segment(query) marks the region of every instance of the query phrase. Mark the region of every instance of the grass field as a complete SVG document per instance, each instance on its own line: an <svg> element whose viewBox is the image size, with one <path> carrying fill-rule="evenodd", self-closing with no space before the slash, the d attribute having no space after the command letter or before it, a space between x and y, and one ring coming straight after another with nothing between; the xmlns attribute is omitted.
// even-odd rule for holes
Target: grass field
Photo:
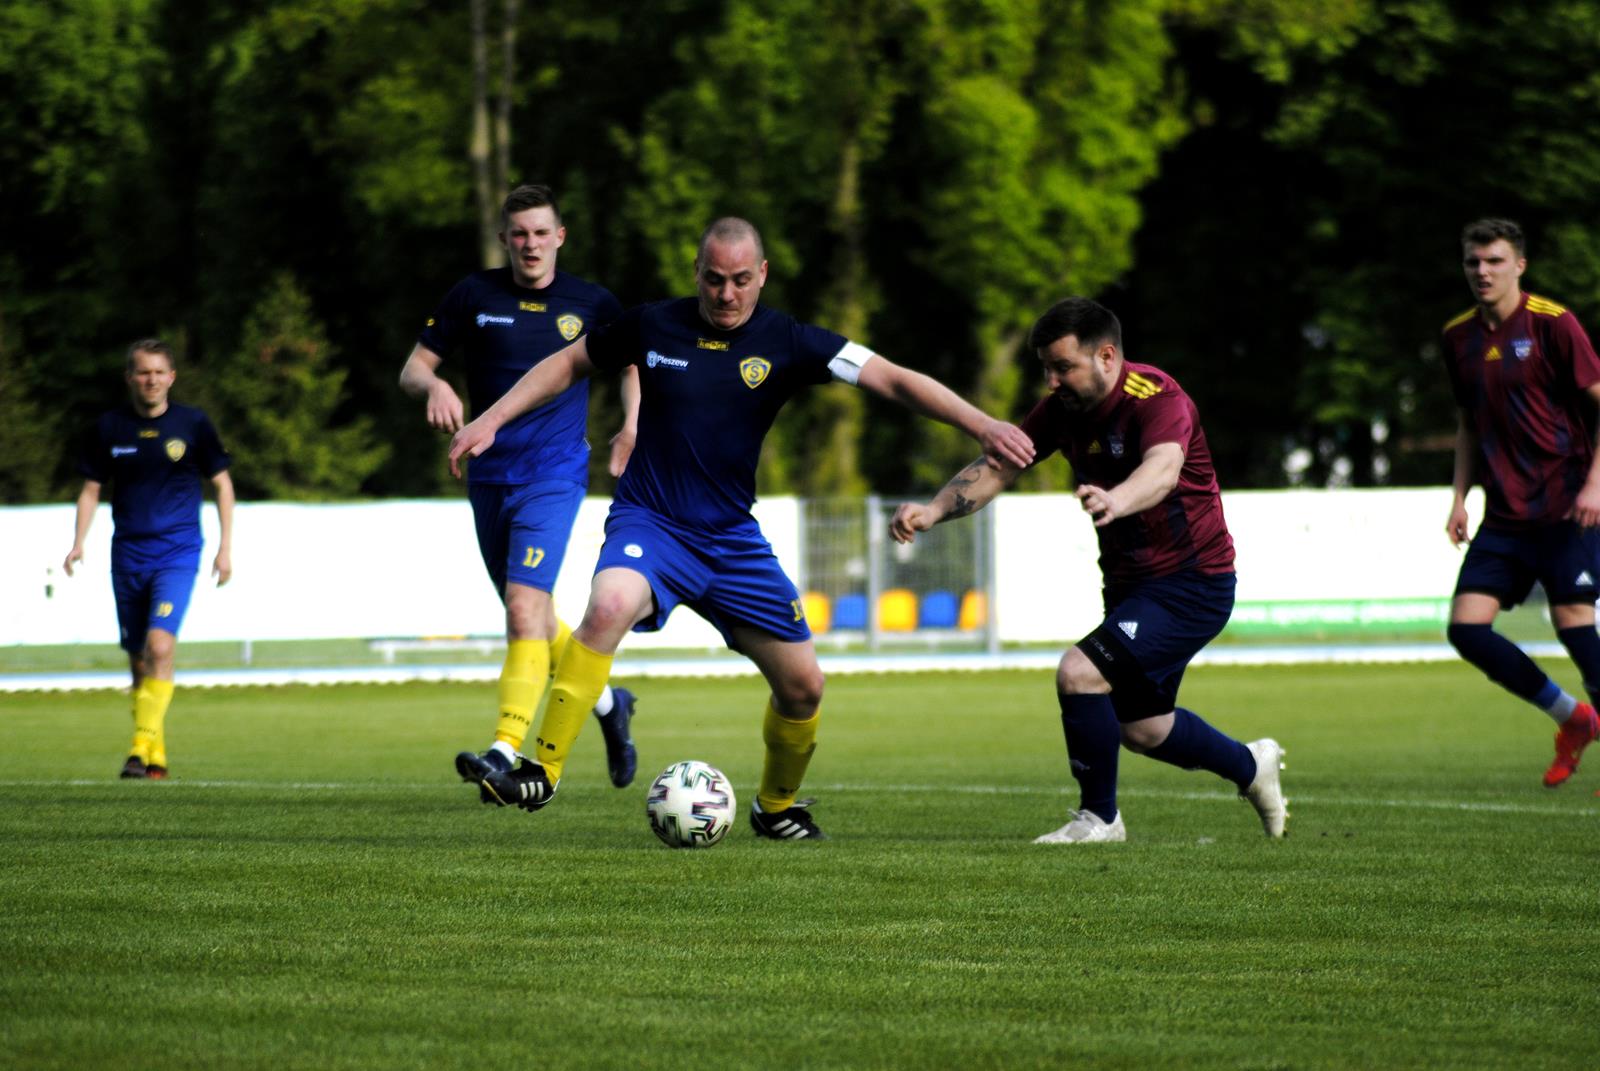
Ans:
<svg viewBox="0 0 1600 1071"><path fill-rule="evenodd" d="M830 682L821 746L807 786L828 843L758 843L744 824L712 851L674 853L655 842L642 815L645 782L670 760L699 757L729 772L746 807L759 770L759 682L640 682L641 781L621 792L606 782L598 732L587 729L554 805L537 815L481 807L449 770L455 749L485 742L492 688L454 685L179 691L168 725L174 781L115 781L128 729L125 697L110 692L0 696L0 1053L16 1068L875 1068L1594 1068L1600 1065L1600 756L1559 792L1538 785L1549 756L1549 724L1458 665L1194 670L1185 701L1241 738L1272 734L1288 747L1291 838L1268 843L1250 809L1214 778L1123 755L1124 846L1032 846L1073 804L1049 679L1037 673L839 677Z"/></svg>

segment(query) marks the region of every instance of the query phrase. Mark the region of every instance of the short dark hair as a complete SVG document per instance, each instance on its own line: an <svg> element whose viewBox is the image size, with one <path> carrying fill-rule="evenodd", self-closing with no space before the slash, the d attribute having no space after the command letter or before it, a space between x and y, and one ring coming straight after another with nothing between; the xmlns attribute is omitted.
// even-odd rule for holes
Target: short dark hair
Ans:
<svg viewBox="0 0 1600 1071"><path fill-rule="evenodd" d="M1474 246L1485 246L1502 239L1512 245L1519 257L1526 256L1526 244L1523 230L1515 221L1502 218L1484 218L1469 223L1462 229L1461 238L1463 248Z"/></svg>
<svg viewBox="0 0 1600 1071"><path fill-rule="evenodd" d="M696 264L702 263L707 245L714 240L725 243L730 243L748 239L754 243L757 261L765 260L763 240L756 226L743 218L729 216L720 218L712 222L703 233L697 249Z"/></svg>
<svg viewBox="0 0 1600 1071"><path fill-rule="evenodd" d="M128 346L125 356L125 371L133 371L135 354L142 352L160 355L165 358L170 368L175 369L175 361L171 346L162 339L153 337L137 340Z"/></svg>
<svg viewBox="0 0 1600 1071"><path fill-rule="evenodd" d="M510 217L514 214L533 208L548 206L560 225L560 213L553 191L547 186L539 184L522 184L510 191L503 203L500 216L500 221L502 229L508 226Z"/></svg>
<svg viewBox="0 0 1600 1071"><path fill-rule="evenodd" d="M1060 300L1053 305L1036 321L1029 334L1028 345L1035 350L1043 350L1062 338L1075 336L1081 348L1096 348L1106 342L1122 350L1122 332L1120 322L1110 310L1090 299L1078 295Z"/></svg>

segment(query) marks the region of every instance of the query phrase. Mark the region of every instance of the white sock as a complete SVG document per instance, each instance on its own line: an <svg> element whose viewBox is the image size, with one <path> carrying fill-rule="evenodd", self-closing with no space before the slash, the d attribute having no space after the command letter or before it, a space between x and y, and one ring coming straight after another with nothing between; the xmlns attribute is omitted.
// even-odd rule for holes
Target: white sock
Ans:
<svg viewBox="0 0 1600 1071"><path fill-rule="evenodd" d="M612 687L608 684L603 690L593 709L595 715L601 717L608 715L612 711L614 704L614 695Z"/></svg>
<svg viewBox="0 0 1600 1071"><path fill-rule="evenodd" d="M490 749L499 753L505 758L510 765L514 766L516 762L516 751L506 742L497 740L491 745Z"/></svg>
<svg viewBox="0 0 1600 1071"><path fill-rule="evenodd" d="M1546 712L1558 725L1563 724L1570 718L1577 705L1577 700L1563 690L1555 700L1548 706L1544 708Z"/></svg>

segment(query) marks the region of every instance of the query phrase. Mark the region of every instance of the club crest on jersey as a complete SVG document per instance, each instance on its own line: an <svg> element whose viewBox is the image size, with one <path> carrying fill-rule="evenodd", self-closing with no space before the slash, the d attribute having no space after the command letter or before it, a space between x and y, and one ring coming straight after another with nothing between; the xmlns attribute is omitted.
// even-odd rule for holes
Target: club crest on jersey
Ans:
<svg viewBox="0 0 1600 1071"><path fill-rule="evenodd" d="M1118 434L1110 434L1107 438L1107 443L1111 456L1115 458L1121 458L1124 453L1124 440L1122 436Z"/></svg>
<svg viewBox="0 0 1600 1071"><path fill-rule="evenodd" d="M576 338L583 329L583 321L575 315L565 314L557 318L556 325L559 332L565 340L570 341Z"/></svg>
<svg viewBox="0 0 1600 1071"><path fill-rule="evenodd" d="M753 355L742 360L739 367L741 377L746 386L752 389L756 388L766 379L772 368L771 362L762 357Z"/></svg>
<svg viewBox="0 0 1600 1071"><path fill-rule="evenodd" d="M1525 338L1514 340L1512 344L1514 356L1519 360L1525 360L1531 355L1532 349L1532 343L1531 339Z"/></svg>
<svg viewBox="0 0 1600 1071"><path fill-rule="evenodd" d="M177 438L167 439L164 445L165 452L171 461L176 462L182 459L186 451L186 443L182 440Z"/></svg>

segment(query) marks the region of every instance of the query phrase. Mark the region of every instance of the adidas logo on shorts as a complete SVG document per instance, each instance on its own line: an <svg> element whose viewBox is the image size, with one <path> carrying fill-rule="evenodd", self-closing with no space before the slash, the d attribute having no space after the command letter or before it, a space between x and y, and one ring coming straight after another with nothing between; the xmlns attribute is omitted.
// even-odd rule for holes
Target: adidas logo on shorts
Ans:
<svg viewBox="0 0 1600 1071"><path fill-rule="evenodd" d="M1122 621L1118 623L1118 627L1130 640L1135 639L1138 628L1138 621Z"/></svg>

